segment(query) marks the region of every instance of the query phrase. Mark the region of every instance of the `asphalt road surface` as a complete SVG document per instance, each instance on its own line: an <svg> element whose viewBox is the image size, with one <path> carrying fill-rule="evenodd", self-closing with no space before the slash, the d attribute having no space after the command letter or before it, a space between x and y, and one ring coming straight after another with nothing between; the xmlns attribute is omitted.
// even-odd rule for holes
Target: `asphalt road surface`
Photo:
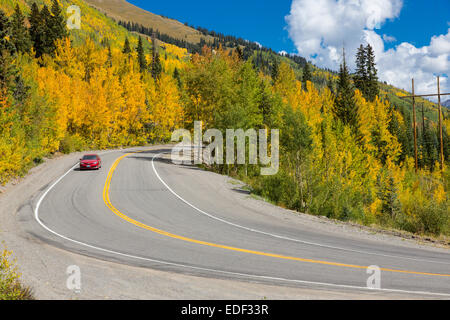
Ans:
<svg viewBox="0 0 450 320"><path fill-rule="evenodd" d="M41 191L34 208L35 228L30 232L49 243L61 248L101 259L137 266L224 279L234 279L289 286L334 288L340 290L375 290L367 288L368 279L376 276L376 269L368 269L369 265L380 267L380 293L394 292L416 296L450 298L450 252L444 249L424 248L355 237L310 226L306 223L297 222L293 214L274 214L269 205L251 198L252 203L260 202L261 206L245 204L246 191L239 188L226 188L218 182L228 178L190 166L176 165L170 161L170 149L159 147L139 152L117 151L102 154L103 168L97 171L79 171L76 165L59 179ZM377 282L369 281L375 287Z"/></svg>

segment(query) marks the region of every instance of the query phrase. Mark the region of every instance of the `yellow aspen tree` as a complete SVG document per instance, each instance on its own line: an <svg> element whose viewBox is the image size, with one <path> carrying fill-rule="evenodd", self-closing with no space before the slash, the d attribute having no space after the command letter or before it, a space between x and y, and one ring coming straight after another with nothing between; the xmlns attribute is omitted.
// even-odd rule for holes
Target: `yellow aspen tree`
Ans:
<svg viewBox="0 0 450 320"><path fill-rule="evenodd" d="M123 97L124 103L121 109L121 116L119 121L122 131L125 135L125 142L132 144L139 144L146 140L142 135L143 119L147 118L146 112L147 112L145 105L145 91L142 83L140 80L140 73L130 69L130 72L123 77L121 84L123 88Z"/></svg>
<svg viewBox="0 0 450 320"><path fill-rule="evenodd" d="M11 108L6 95L6 90L0 90L0 185L19 173L22 168L22 163L25 159L25 143L22 132L19 131L17 127L18 123L14 116L15 112Z"/></svg>
<svg viewBox="0 0 450 320"><path fill-rule="evenodd" d="M58 69L61 70L69 76L73 78L83 78L83 67L78 59L78 55L77 50L72 47L71 42L69 38L65 38L57 40L56 45L56 49L55 53L54 62Z"/></svg>
<svg viewBox="0 0 450 320"><path fill-rule="evenodd" d="M301 90L301 84L296 79L293 69L289 65L284 62L282 62L279 67L278 75L275 80L274 87L274 91L279 94L282 98L284 103L289 105L295 109L297 105L297 98Z"/></svg>
<svg viewBox="0 0 450 320"><path fill-rule="evenodd" d="M160 79L158 81L154 98L150 103L150 119L154 127L153 137L159 140L165 140L169 139L173 130L179 127L183 119L183 109L180 103L180 99L177 85L174 79L170 76L166 74L162 74Z"/></svg>

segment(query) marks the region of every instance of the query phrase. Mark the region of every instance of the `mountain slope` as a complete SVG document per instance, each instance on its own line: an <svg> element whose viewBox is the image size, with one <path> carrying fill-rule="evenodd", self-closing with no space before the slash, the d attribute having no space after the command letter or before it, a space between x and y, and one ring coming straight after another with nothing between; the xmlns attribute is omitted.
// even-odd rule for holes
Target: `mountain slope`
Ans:
<svg viewBox="0 0 450 320"><path fill-rule="evenodd" d="M106 1L100 0L86 0L86 2L111 17L117 20L128 21L132 21L140 24L146 27L156 29L163 33L180 40L185 40L191 43L199 43L201 38L203 38L207 41L213 41L212 37L203 35L198 31L178 21L158 15L149 12L131 4L124 0L110 0Z"/></svg>

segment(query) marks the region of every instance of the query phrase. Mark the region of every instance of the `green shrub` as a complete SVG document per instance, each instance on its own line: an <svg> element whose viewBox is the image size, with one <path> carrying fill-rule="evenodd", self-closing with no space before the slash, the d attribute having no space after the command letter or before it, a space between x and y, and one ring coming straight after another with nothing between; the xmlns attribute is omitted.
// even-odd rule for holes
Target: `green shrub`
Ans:
<svg viewBox="0 0 450 320"><path fill-rule="evenodd" d="M284 170L280 169L277 175L267 176L263 177L261 185L260 195L278 204L290 209L300 209L300 201L298 192L298 188L295 181L293 177L287 174Z"/></svg>
<svg viewBox="0 0 450 320"><path fill-rule="evenodd" d="M428 234L439 236L441 234L448 235L449 233L450 210L448 207L448 203L436 204L431 201L426 203L414 202L410 204L408 215L401 215L396 221L397 227L413 233Z"/></svg>
<svg viewBox="0 0 450 320"><path fill-rule="evenodd" d="M66 135L62 141L61 141L59 149L61 153L67 154L84 150L86 147L85 143L81 137L74 135Z"/></svg>

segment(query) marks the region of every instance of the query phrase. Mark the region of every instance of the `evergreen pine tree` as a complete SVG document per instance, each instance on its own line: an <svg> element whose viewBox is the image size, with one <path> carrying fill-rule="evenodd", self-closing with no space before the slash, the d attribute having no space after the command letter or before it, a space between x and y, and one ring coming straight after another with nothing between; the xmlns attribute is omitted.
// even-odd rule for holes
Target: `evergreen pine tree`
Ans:
<svg viewBox="0 0 450 320"><path fill-rule="evenodd" d="M152 35L152 61L150 67L152 76L155 80L159 79L160 75L162 71L162 66L161 66L159 54L157 45L156 40L156 36L154 32Z"/></svg>
<svg viewBox="0 0 450 320"><path fill-rule="evenodd" d="M144 50L142 38L140 35L137 48L138 57L138 61L140 66L140 71L143 72L147 69L147 64Z"/></svg>
<svg viewBox="0 0 450 320"><path fill-rule="evenodd" d="M12 16L11 25L11 39L17 51L24 53L29 52L31 48L31 41L29 33L24 23L25 17L22 13L19 6L16 5L14 13Z"/></svg>
<svg viewBox="0 0 450 320"><path fill-rule="evenodd" d="M176 66L173 73L173 77L177 82L178 87L181 88L182 84L181 81L181 77L179 71L177 67Z"/></svg>
<svg viewBox="0 0 450 320"><path fill-rule="evenodd" d="M278 59L274 56L272 56L272 63L271 76L273 81L275 81L277 79L279 70L279 63Z"/></svg>
<svg viewBox="0 0 450 320"><path fill-rule="evenodd" d="M357 52L356 57L356 71L354 77L354 82L355 86L363 95L363 96L367 98L367 83L368 79L367 70L366 64L367 64L366 54L366 50L362 44L361 44Z"/></svg>
<svg viewBox="0 0 450 320"><path fill-rule="evenodd" d="M401 204L398 198L398 191L393 177L389 177L382 196L382 212L388 215L391 220L395 218L397 214L401 212Z"/></svg>
<svg viewBox="0 0 450 320"><path fill-rule="evenodd" d="M345 56L345 51L343 57L343 62L340 66L338 86L337 87L337 96L335 100L334 111L335 116L343 122L343 124L351 126L357 133L358 121L358 116L357 107L356 103L354 99L354 90L351 83L350 78L349 71L346 63Z"/></svg>
<svg viewBox="0 0 450 320"><path fill-rule="evenodd" d="M130 44L128 37L125 40L123 50L122 52L125 54L130 54L132 52Z"/></svg>
<svg viewBox="0 0 450 320"><path fill-rule="evenodd" d="M55 41L56 39L54 33L52 29L52 17L49 8L45 5L44 5L40 13L40 14L42 21L42 28L43 32L42 37L42 54L48 54L50 55L55 51L56 47Z"/></svg>
<svg viewBox="0 0 450 320"><path fill-rule="evenodd" d="M17 71L13 63L13 59L12 54L14 53L15 49L10 40L10 33L11 31L9 18L6 15L1 9L0 12L0 89L9 89L12 87L12 83L16 75Z"/></svg>
<svg viewBox="0 0 450 320"><path fill-rule="evenodd" d="M309 64L307 63L306 63L303 69L302 82L303 88L306 92L307 90L307 81L312 81L312 76Z"/></svg>
<svg viewBox="0 0 450 320"><path fill-rule="evenodd" d="M241 50L240 46L237 46L236 48L236 52L240 60L244 60L242 59L244 58L242 48Z"/></svg>
<svg viewBox="0 0 450 320"><path fill-rule="evenodd" d="M51 15L49 21L50 24L49 29L50 29L52 33L53 41L67 37L68 35L65 18L62 13L61 7L60 6L58 0L52 0Z"/></svg>
<svg viewBox="0 0 450 320"><path fill-rule="evenodd" d="M10 37L11 39L11 24L8 17L3 11L4 10L0 10L0 51L2 52L5 50L9 51L9 53L13 53L15 51L15 47L13 46Z"/></svg>
<svg viewBox="0 0 450 320"><path fill-rule="evenodd" d="M159 53L157 51L152 60L151 68L151 72L152 76L155 80L159 79L160 75L162 71L162 67L160 61Z"/></svg>
<svg viewBox="0 0 450 320"><path fill-rule="evenodd" d="M369 43L365 48L366 56L366 67L367 73L366 96L369 101L374 101L377 95L379 95L379 89L377 71L375 61L375 55L373 49Z"/></svg>
<svg viewBox="0 0 450 320"><path fill-rule="evenodd" d="M30 27L30 36L35 52L37 58L41 57L44 52L44 30L45 32L44 24L44 20L41 15L41 13L36 3L33 3L31 7L31 12L29 17Z"/></svg>

